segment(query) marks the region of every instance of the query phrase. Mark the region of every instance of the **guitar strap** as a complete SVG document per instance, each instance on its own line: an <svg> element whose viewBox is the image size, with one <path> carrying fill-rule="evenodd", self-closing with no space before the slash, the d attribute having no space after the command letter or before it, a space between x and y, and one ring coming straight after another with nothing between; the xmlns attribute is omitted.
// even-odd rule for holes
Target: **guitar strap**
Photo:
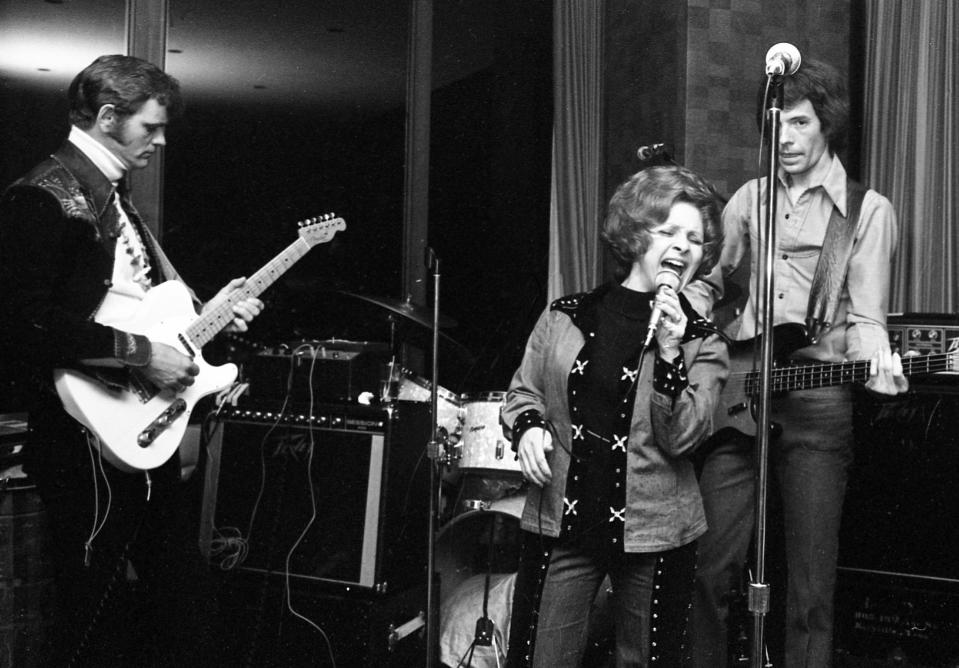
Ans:
<svg viewBox="0 0 959 668"><path fill-rule="evenodd" d="M813 278L807 310L806 323L810 343L816 343L832 325L841 294L854 244L861 207L867 188L852 179L847 179L847 189L846 202L847 214L845 219L835 204L829 219L821 253Z"/></svg>

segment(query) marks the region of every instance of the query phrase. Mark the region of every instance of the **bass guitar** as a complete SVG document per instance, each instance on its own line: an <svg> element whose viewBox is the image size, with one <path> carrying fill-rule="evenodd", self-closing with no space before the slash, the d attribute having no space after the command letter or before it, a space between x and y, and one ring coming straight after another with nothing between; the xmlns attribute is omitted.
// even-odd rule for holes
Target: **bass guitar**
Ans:
<svg viewBox="0 0 959 668"><path fill-rule="evenodd" d="M773 368L770 373L770 390L772 394L798 390L867 382L870 376L870 360L864 360L830 363L811 363L788 360L788 354L808 345L805 327L797 324L784 324L773 327ZM755 407L760 391L760 373L755 369L753 350L758 349L759 337L743 341L733 342L730 346L730 374L713 417L715 434L727 429L735 429L748 437L756 434ZM903 375L910 376L956 370L958 350L952 352L902 357Z"/></svg>
<svg viewBox="0 0 959 668"><path fill-rule="evenodd" d="M346 227L342 219L329 215L300 222L297 239L247 280L244 287L197 315L190 295L185 285L178 281L168 281L149 289L123 330L145 336L152 341L168 344L192 358L200 369L194 383L178 393L157 388L135 373L124 374L124 385L108 384L77 369L57 369L54 373L55 387L66 411L97 437L100 452L105 459L121 470L132 471L153 469L165 463L178 449L196 402L205 396L227 389L235 380L239 369L232 363L216 366L209 365L202 357L201 348L234 319L233 306L244 299L261 294L311 249L332 239L335 234Z"/></svg>

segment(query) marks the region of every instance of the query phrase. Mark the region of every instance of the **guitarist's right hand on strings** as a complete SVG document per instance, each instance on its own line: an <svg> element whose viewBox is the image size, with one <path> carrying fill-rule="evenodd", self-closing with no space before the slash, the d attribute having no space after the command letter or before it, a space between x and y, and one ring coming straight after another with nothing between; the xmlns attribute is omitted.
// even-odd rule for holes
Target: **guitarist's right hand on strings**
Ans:
<svg viewBox="0 0 959 668"><path fill-rule="evenodd" d="M157 387L161 389L168 389L178 393L195 382L195 377L199 372L199 367L191 358L169 345L151 341L152 353L149 364L140 370L144 377Z"/></svg>
<svg viewBox="0 0 959 668"><path fill-rule="evenodd" d="M518 458L523 475L526 479L539 487L543 487L551 481L551 471L546 459L546 453L553 451L552 438L550 432L540 427L531 427L522 434L517 449Z"/></svg>
<svg viewBox="0 0 959 668"><path fill-rule="evenodd" d="M904 375L900 355L896 353L892 353L888 350L882 350L870 362L870 377L864 386L868 389L879 394L894 395L908 391L909 387L908 379Z"/></svg>

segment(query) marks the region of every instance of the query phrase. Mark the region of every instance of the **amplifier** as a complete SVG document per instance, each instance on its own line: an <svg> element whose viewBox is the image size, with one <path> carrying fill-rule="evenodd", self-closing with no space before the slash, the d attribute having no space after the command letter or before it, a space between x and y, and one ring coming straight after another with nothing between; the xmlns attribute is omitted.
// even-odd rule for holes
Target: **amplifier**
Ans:
<svg viewBox="0 0 959 668"><path fill-rule="evenodd" d="M388 345L374 343L332 340L308 342L261 350L243 365L243 379L250 384L249 396L256 401L290 400L295 403L320 402L355 402L363 392L376 396L383 369L389 358Z"/></svg>
<svg viewBox="0 0 959 668"><path fill-rule="evenodd" d="M892 351L901 353L916 352L922 355L959 352L959 314L915 313L890 314L886 321ZM911 380L912 388L918 392L959 392L959 371L945 371L924 376Z"/></svg>
<svg viewBox="0 0 959 668"><path fill-rule="evenodd" d="M341 590L356 588L378 594L424 581L429 513L429 461L425 455L430 432L429 404L397 401L387 409L355 405L317 404L312 413L282 413L253 407L226 409L217 416L209 445L199 543L210 564L226 570L264 573Z"/></svg>

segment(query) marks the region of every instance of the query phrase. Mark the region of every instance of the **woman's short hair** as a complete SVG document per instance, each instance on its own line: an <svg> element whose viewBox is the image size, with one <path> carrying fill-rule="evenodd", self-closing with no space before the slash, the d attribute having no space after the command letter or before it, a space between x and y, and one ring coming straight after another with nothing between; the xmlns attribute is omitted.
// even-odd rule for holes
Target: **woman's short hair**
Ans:
<svg viewBox="0 0 959 668"><path fill-rule="evenodd" d="M690 204L698 209L702 218L704 238L702 263L696 272L697 276L708 274L718 261L722 246L723 233L719 195L707 181L687 168L676 166L658 166L645 169L635 174L619 186L611 199L601 235L602 240L608 245L618 264L616 278L622 278L629 273L632 264L645 254L651 240L651 230L665 222L675 204L682 202Z"/></svg>
<svg viewBox="0 0 959 668"><path fill-rule="evenodd" d="M183 104L178 81L151 63L135 57L117 54L101 56L76 75L69 87L69 122L85 130L93 125L102 106L110 103L121 118L133 115L151 98L167 109L168 117L173 118L181 113Z"/></svg>

